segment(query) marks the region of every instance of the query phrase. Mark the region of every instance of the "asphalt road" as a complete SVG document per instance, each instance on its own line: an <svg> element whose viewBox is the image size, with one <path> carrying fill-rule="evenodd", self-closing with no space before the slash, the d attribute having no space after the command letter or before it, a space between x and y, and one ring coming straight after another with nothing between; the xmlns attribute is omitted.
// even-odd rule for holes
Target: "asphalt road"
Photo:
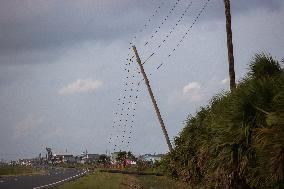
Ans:
<svg viewBox="0 0 284 189"><path fill-rule="evenodd" d="M58 185L69 180L74 179L83 175L84 175L85 171L81 170L71 169L60 169L56 168L58 169L50 169L47 174L43 175L20 176L8 177L0 177L0 189L33 189L48 188L47 185L51 186L52 185Z"/></svg>

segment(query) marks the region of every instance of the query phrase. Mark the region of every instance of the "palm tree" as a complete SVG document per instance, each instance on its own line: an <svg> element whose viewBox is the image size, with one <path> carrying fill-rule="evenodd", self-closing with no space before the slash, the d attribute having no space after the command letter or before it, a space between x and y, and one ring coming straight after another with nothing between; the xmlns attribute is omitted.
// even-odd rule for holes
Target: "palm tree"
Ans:
<svg viewBox="0 0 284 189"><path fill-rule="evenodd" d="M223 93L215 96L209 105L197 112L196 116L190 116L183 131L175 139L175 149L163 159L165 170L173 177L179 178L196 186L205 183L206 188L283 188L284 184L284 71L280 64L269 55L261 53L255 56L250 63L248 75L239 83L237 88L231 92Z"/></svg>

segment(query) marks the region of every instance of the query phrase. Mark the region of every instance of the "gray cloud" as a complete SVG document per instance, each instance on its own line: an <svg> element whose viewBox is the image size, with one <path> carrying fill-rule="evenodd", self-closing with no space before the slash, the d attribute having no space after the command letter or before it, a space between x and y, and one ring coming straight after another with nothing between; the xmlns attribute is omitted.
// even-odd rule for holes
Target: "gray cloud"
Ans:
<svg viewBox="0 0 284 189"><path fill-rule="evenodd" d="M0 46L1 52L23 50L48 48L51 47L57 47L69 45L86 40L99 40L106 39L110 40L117 37L131 33L137 28L138 23L131 19L130 15L136 14L139 21L139 13L141 18L143 10L137 12L137 7L132 8L135 4L131 1L125 0L121 2L115 1L92 1L86 0L80 1L45 1L41 0L37 1L25 0L23 1L2 1L0 11L0 29L1 27L0 40L1 44ZM145 8L145 6L140 8Z"/></svg>
<svg viewBox="0 0 284 189"><path fill-rule="evenodd" d="M145 19L150 15L154 8L161 3L161 1L119 0L121 1L110 0L106 1L100 0L86 0L78 1L54 0L48 1L40 0L36 1L30 0L13 0L9 1L1 1L0 12L0 53L10 54L19 51L39 50L43 49L64 47L76 44L81 42L90 40L97 41L118 39L122 37L128 38L138 31ZM240 0L236 1L232 1L233 14L242 14L247 11L263 8L270 10L277 10L282 0L275 0L271 1L263 0ZM212 8L208 12L205 19L220 18L223 14L222 0L212 0ZM166 1L160 14L166 14L167 10L174 2L170 1ZM181 4L189 3L184 0Z"/></svg>

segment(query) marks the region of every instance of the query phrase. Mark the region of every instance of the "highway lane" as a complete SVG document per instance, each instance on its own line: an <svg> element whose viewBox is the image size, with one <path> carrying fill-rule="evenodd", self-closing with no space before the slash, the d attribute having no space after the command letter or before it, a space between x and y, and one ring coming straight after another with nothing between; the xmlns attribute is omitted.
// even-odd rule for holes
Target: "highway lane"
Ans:
<svg viewBox="0 0 284 189"><path fill-rule="evenodd" d="M24 176L4 177L0 178L0 189L36 189L45 188L42 186L44 186L52 184L58 184L64 182L65 182L70 179L75 179L73 178L81 176L83 175L85 171L81 170L71 169L61 169L58 168L54 169L50 169L47 174L43 175L32 175Z"/></svg>

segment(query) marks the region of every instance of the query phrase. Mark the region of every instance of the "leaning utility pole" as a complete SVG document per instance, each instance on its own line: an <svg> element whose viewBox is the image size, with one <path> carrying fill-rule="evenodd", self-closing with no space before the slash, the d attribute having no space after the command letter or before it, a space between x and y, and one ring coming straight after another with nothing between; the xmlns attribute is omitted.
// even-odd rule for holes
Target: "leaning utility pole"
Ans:
<svg viewBox="0 0 284 189"><path fill-rule="evenodd" d="M133 50L135 54L137 62L139 65L140 69L145 81L146 87L147 85L148 91L150 96L156 113L162 129L164 135L169 149L171 151L173 150L172 146L170 142L168 134L166 129L162 118L156 101L154 95L150 86L150 83L148 79L144 69L140 58L136 48L137 47L133 46Z"/></svg>
<svg viewBox="0 0 284 189"><path fill-rule="evenodd" d="M230 0L224 0L225 10L226 22L227 40L228 57L229 69L230 85L230 89L231 91L235 89L236 87L235 78L234 61L233 46L232 37L231 20L231 19Z"/></svg>

